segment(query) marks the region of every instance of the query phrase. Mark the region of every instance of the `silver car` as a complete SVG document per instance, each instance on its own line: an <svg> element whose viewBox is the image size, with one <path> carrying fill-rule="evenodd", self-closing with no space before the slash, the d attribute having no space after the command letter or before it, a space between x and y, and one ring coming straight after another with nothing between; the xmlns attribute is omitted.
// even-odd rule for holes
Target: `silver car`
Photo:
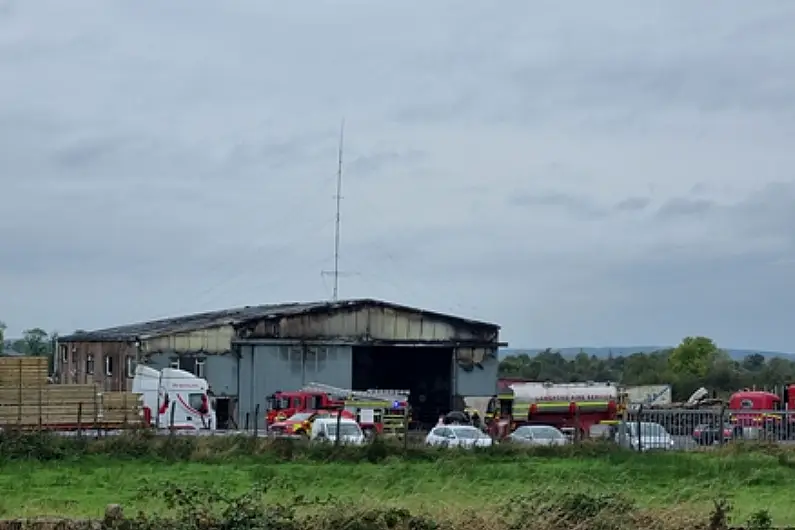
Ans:
<svg viewBox="0 0 795 530"><path fill-rule="evenodd" d="M675 448L675 442L671 436L662 425L652 422L627 422L626 426L628 439L630 448L637 451L662 450L670 450Z"/></svg>
<svg viewBox="0 0 795 530"><path fill-rule="evenodd" d="M451 447L464 447L468 448L477 447L489 447L493 444L491 437L476 428L471 426L451 425L438 425L426 436L426 444L434 446Z"/></svg>
<svg viewBox="0 0 795 530"><path fill-rule="evenodd" d="M569 443L568 438L559 430L553 427L544 425L529 425L519 427L512 433L508 437L511 442L530 445L565 445Z"/></svg>

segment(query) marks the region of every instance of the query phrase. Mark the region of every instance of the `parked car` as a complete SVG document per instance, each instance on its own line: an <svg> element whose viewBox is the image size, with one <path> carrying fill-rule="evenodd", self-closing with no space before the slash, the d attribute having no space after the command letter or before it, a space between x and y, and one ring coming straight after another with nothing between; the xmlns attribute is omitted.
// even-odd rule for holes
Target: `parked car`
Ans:
<svg viewBox="0 0 795 530"><path fill-rule="evenodd" d="M488 447L493 445L492 438L480 430L472 426L458 425L444 425L434 427L429 433L426 438L426 444L433 446L456 447Z"/></svg>
<svg viewBox="0 0 795 530"><path fill-rule="evenodd" d="M561 431L551 426L541 425L526 425L518 428L508 436L509 442L530 445L565 445L571 442Z"/></svg>
<svg viewBox="0 0 795 530"><path fill-rule="evenodd" d="M726 422L722 423L718 422L711 422L698 425L693 431L692 436L695 442L700 445L711 445L715 443L720 443L721 439L724 443L736 439L742 438L743 434L742 427Z"/></svg>
<svg viewBox="0 0 795 530"><path fill-rule="evenodd" d="M310 442L328 442L335 443L339 435L340 443L350 445L364 445L366 442L366 437L359 424L354 420L347 418L339 419L335 417L319 417L314 420L311 427Z"/></svg>
<svg viewBox="0 0 795 530"><path fill-rule="evenodd" d="M269 427L270 434L279 437L291 437L308 436L311 429L312 422L321 415L315 411L309 411L307 412L299 412L294 414L285 420L281 421L275 422Z"/></svg>
<svg viewBox="0 0 795 530"><path fill-rule="evenodd" d="M634 450L646 451L653 450L670 450L675 448L675 441L662 425L652 422L633 422L626 422L626 432L630 448ZM616 437L620 436L617 432Z"/></svg>

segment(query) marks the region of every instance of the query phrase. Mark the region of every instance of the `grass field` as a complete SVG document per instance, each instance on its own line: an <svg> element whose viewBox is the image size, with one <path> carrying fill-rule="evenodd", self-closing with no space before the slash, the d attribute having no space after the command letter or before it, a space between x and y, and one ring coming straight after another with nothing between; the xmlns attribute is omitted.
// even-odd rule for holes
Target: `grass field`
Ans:
<svg viewBox="0 0 795 530"><path fill-rule="evenodd" d="M612 501L627 504L612 509L653 513L665 519L669 513L690 514L706 520L717 498L725 497L733 504L732 521L743 524L753 514L767 509L776 524L795 524L795 505L790 500L795 487L795 468L785 453L767 454L758 450L715 453L637 454L620 453L581 457L568 453L564 456L515 456L451 455L435 461L405 461L393 456L379 463L357 462L316 462L305 460L277 462L259 457L234 456L224 459L169 461L155 460L149 457L122 459L96 454L50 461L7 460L0 465L0 514L2 518L45 515L99 517L108 503L121 503L129 515L139 510L149 513L166 511L166 504L158 492L178 486L183 489L217 490L243 494L257 484L266 484L268 499L290 502L298 495L325 497L332 495L337 502L360 506L398 506L444 518L468 509L500 512L506 506L520 504L539 505L559 497L581 493L594 498L612 497Z"/></svg>

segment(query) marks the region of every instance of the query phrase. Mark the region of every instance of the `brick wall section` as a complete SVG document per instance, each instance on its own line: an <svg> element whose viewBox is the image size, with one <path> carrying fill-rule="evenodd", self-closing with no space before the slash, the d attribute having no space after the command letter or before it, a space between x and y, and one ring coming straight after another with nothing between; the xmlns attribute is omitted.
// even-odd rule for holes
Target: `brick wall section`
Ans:
<svg viewBox="0 0 795 530"><path fill-rule="evenodd" d="M87 384L96 383L105 391L132 391L132 374L127 368L134 370L134 363L136 359L137 349L134 344L122 342L61 342L59 346L58 356L59 376L59 382L63 384Z"/></svg>

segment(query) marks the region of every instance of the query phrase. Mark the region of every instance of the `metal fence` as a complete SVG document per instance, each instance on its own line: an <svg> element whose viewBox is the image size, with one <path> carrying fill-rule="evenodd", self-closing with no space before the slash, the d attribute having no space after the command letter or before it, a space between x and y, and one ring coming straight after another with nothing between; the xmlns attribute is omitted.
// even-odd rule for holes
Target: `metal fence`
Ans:
<svg viewBox="0 0 795 530"><path fill-rule="evenodd" d="M626 422L617 426L614 433L618 441L638 450L662 449L677 450L687 450L739 442L788 443L795 441L795 411L785 411L731 410L723 407L707 409L664 409L650 408L646 409L642 407L628 412Z"/></svg>

